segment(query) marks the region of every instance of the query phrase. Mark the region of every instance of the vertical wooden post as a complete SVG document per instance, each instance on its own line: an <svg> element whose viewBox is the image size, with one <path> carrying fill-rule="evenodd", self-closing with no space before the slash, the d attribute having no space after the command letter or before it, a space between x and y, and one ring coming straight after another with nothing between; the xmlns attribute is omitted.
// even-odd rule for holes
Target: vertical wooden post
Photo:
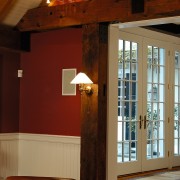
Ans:
<svg viewBox="0 0 180 180"><path fill-rule="evenodd" d="M82 121L81 126L81 180L106 180L106 142L107 120L107 70L108 48L108 24L91 24L83 26L83 71L90 77L94 84L92 85L93 91L94 91L92 95L86 95L84 92L81 97L81 117Z"/></svg>

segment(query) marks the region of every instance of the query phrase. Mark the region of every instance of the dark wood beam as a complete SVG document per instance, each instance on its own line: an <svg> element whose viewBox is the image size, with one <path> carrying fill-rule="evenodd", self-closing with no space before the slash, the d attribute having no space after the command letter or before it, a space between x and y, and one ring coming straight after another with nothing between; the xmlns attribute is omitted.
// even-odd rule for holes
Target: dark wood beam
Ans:
<svg viewBox="0 0 180 180"><path fill-rule="evenodd" d="M131 0L131 12L134 14L139 13L143 13L144 11L144 1L146 0L135 0L137 1Z"/></svg>
<svg viewBox="0 0 180 180"><path fill-rule="evenodd" d="M30 49L30 33L28 32L22 32L16 31L12 29L7 27L1 26L0 29L0 49L2 49L7 50L20 52L21 51L29 51Z"/></svg>
<svg viewBox="0 0 180 180"><path fill-rule="evenodd" d="M20 39L20 32L17 32L13 30L8 28L0 27L0 48L7 49L20 50L20 44L21 46Z"/></svg>
<svg viewBox="0 0 180 180"><path fill-rule="evenodd" d="M108 43L108 25L98 24L91 24L89 25L83 25L83 58L82 62L83 66L83 71L91 78L94 83L92 86L94 91L92 95L89 96L84 93L82 94L81 105L81 120L82 118L81 130L81 180L106 180L106 143L107 121L107 94L106 90L107 84L107 76Z"/></svg>
<svg viewBox="0 0 180 180"><path fill-rule="evenodd" d="M144 0L144 8L142 6L139 12L138 8L134 11L132 10L133 6L131 0L104 0L102 3L102 0L93 0L89 1L85 1L73 3L70 3L62 5L49 7L42 7L30 10L26 14L21 20L17 26L20 31L38 31L52 29L60 28L69 26L73 26L93 23L98 22L130 22L135 21L152 19L161 18L167 17L180 16L180 5L179 0L175 0L171 1L167 0ZM134 13L136 11L141 13ZM142 11L144 9L143 13Z"/></svg>

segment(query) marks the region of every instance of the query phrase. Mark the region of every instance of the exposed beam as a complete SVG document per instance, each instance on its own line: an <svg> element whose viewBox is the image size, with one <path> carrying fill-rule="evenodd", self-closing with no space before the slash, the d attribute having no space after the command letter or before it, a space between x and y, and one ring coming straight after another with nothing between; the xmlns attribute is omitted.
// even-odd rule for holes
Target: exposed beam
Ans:
<svg viewBox="0 0 180 180"><path fill-rule="evenodd" d="M131 0L104 0L103 2L100 0L92 0L90 1L85 1L65 4L63 5L47 7L46 6L34 9L29 10L19 23L17 28L21 31L38 31L52 29L60 28L70 26L88 24L96 22L128 22L144 20L160 18L178 16L180 15L180 5L179 0L175 0L171 1L167 0L145 0L144 5L144 12L140 13L133 13L132 8Z"/></svg>
<svg viewBox="0 0 180 180"><path fill-rule="evenodd" d="M20 32L17 32L11 29L3 28L5 27L0 27L0 48L11 50L15 50L19 51L21 49L20 46L21 46L20 39L21 35L20 37Z"/></svg>
<svg viewBox="0 0 180 180"><path fill-rule="evenodd" d="M0 49L2 49L7 50L20 52L21 51L29 51L30 47L30 37L28 32L22 32L16 31L10 28L0 26Z"/></svg>
<svg viewBox="0 0 180 180"><path fill-rule="evenodd" d="M107 70L108 48L108 25L98 24L90 24L88 25L83 25L83 56L82 61L83 67L83 71L91 78L94 83L92 86L94 93L90 96L83 93L81 99L81 161L81 180L106 180L106 144L107 122L107 117L106 113L107 109L107 94L106 90L107 84Z"/></svg>
<svg viewBox="0 0 180 180"><path fill-rule="evenodd" d="M132 3L131 8L132 6L131 11L133 14L138 13L143 13L144 11L144 1L146 0L135 0L137 1L131 0L131 5Z"/></svg>

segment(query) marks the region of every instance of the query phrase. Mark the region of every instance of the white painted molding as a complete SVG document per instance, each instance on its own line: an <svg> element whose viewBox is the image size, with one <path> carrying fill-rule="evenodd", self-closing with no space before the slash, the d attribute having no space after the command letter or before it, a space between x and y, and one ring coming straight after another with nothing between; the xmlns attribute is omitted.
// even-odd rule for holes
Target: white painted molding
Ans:
<svg viewBox="0 0 180 180"><path fill-rule="evenodd" d="M137 35L142 37L142 36L144 37L153 39L166 42L168 43L172 43L178 45L180 45L180 38L178 37L166 34L148 29L139 27L131 27L127 28L129 27L123 28L119 25L121 24L114 24L110 26L112 27L110 28L116 28L120 30L118 31L129 33L133 35Z"/></svg>
<svg viewBox="0 0 180 180"><path fill-rule="evenodd" d="M19 140L19 133L0 133L0 141L4 141L13 140Z"/></svg>
<svg viewBox="0 0 180 180"><path fill-rule="evenodd" d="M68 144L71 143L76 144L80 144L80 137L76 136L69 136L55 135L39 134L33 134L23 133L19 133L19 140L34 141L49 142L59 142Z"/></svg>
<svg viewBox="0 0 180 180"><path fill-rule="evenodd" d="M16 133L8 133L6 134L0 134L0 178L1 176L4 180L7 176L12 175L17 175L18 173L18 160L19 142L19 135Z"/></svg>

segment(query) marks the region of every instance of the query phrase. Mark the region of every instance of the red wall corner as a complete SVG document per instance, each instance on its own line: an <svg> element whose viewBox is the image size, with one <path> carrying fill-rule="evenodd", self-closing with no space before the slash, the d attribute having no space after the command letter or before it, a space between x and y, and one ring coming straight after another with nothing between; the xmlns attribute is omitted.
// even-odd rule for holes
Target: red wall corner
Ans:
<svg viewBox="0 0 180 180"><path fill-rule="evenodd" d="M62 69L76 68L78 73L80 71L82 62L82 30L77 28L69 28L60 30L31 34L31 53L23 53L21 56L21 68L23 71L23 78L21 78L20 87L20 132L25 133L34 133L60 135L80 136L80 95L78 92L76 96L62 96Z"/></svg>

